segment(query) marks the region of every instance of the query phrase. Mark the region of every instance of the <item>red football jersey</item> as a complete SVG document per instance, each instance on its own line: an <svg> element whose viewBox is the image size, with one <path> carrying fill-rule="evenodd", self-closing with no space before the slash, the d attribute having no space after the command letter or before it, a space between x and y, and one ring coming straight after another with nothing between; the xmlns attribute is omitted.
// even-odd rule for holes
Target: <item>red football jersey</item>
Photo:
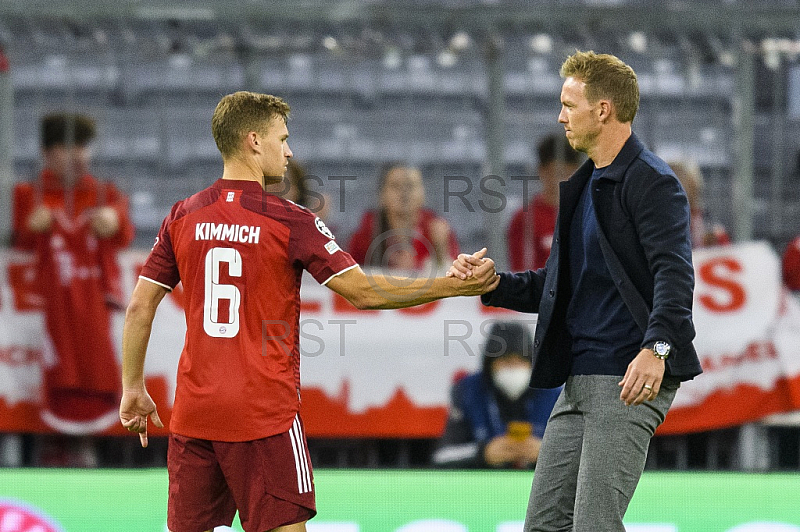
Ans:
<svg viewBox="0 0 800 532"><path fill-rule="evenodd" d="M320 284L357 265L349 255L341 250L323 222L310 211L291 202L264 192L258 183L250 181L219 180L210 187L176 204L164 221L155 244L141 272L141 277L171 289L182 281L184 288L187 331L178 369L176 393L170 428L174 433L201 439L224 441L249 441L285 432L291 427L300 404L299 318L301 273L305 268Z"/></svg>

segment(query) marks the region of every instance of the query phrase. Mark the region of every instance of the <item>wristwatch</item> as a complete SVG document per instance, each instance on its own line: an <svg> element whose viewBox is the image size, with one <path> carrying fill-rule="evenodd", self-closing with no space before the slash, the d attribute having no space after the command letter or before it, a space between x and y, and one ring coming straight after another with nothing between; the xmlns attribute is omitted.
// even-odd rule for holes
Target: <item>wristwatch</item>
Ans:
<svg viewBox="0 0 800 532"><path fill-rule="evenodd" d="M654 352L654 356L662 360L666 360L670 354L671 348L670 344L664 341L656 341L650 349Z"/></svg>

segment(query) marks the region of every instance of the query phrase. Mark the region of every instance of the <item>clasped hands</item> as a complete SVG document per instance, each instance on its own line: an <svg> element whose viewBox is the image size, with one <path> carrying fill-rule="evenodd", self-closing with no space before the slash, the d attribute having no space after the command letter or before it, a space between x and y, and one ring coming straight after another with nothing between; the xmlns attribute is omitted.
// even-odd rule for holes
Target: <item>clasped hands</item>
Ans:
<svg viewBox="0 0 800 532"><path fill-rule="evenodd" d="M491 258L485 257L487 249L483 248L472 255L460 253L444 276L451 277L464 281L469 293L462 292L462 295L481 295L494 290L499 283L500 279L495 270L495 266L494 262Z"/></svg>
<svg viewBox="0 0 800 532"><path fill-rule="evenodd" d="M465 280L471 277L486 276L489 271L489 278L497 276L494 266L494 262L491 258L485 257L488 248L484 248L475 253L471 254L459 254L448 271L445 273L446 277L454 277Z"/></svg>
<svg viewBox="0 0 800 532"><path fill-rule="evenodd" d="M120 227L120 221L118 213L114 208L107 206L101 206L86 211L91 230L96 237L103 238L107 238L112 236L118 232ZM29 230L35 233L44 233L50 231L55 218L54 211L43 205L38 205L32 212L27 221L27 225Z"/></svg>
<svg viewBox="0 0 800 532"><path fill-rule="evenodd" d="M508 464L512 464L522 467L526 467L537 462L542 440L533 436L529 436L521 440L516 439L506 434L493 438L487 445L484 450L484 459L489 466L502 466Z"/></svg>

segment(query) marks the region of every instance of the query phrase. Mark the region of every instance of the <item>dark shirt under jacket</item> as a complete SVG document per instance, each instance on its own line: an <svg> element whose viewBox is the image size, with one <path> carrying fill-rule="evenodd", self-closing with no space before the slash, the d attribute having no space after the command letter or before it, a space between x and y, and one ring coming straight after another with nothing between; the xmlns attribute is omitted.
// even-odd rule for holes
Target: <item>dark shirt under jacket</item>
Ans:
<svg viewBox="0 0 800 532"><path fill-rule="evenodd" d="M597 224L598 241L606 264L619 293L642 333L641 348L661 339L671 344L672 350L666 365L666 376L687 381L703 371L692 343L695 333L692 318L694 275L691 259L688 200L679 182L667 164L652 153L632 134L614 160L591 190ZM539 314L534 340L532 387L550 388L562 385L572 370L572 339L566 327L567 312L572 296L570 273L570 239L572 219L583 191L594 169L593 161L587 160L560 188L560 209L551 254L544 269L518 273L502 273L498 288L482 297L483 304Z"/></svg>
<svg viewBox="0 0 800 532"><path fill-rule="evenodd" d="M581 194L578 205L573 215L570 237L570 283L573 295L567 312L566 325L572 340L572 375L624 375L629 364L639 351L643 335L615 286L613 277L604 259L600 245L591 189L596 189L605 169L595 168L587 185Z"/></svg>

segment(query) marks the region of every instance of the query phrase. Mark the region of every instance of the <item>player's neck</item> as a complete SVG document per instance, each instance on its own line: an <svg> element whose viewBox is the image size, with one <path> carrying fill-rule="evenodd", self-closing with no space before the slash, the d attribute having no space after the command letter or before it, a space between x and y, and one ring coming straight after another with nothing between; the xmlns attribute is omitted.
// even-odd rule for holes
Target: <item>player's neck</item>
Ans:
<svg viewBox="0 0 800 532"><path fill-rule="evenodd" d="M256 168L244 161L237 159L224 160L224 165L222 179L225 180L232 180L253 181L258 183L264 188L264 178L260 171Z"/></svg>

